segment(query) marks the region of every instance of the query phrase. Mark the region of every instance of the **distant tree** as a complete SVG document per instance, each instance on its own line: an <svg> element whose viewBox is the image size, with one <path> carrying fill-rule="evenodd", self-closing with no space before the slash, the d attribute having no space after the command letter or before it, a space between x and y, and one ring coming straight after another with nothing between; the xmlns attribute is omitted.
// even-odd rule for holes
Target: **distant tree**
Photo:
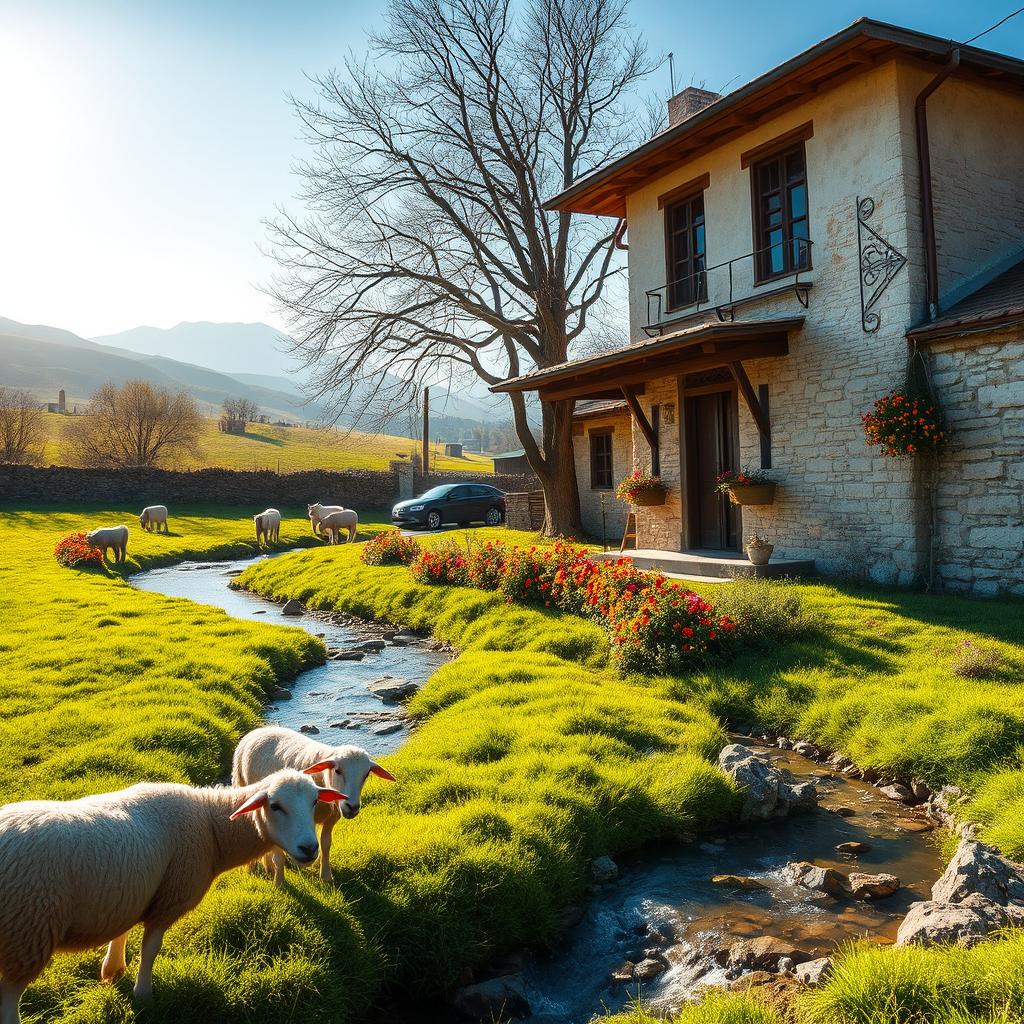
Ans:
<svg viewBox="0 0 1024 1024"><path fill-rule="evenodd" d="M272 290L286 315L297 352L314 372L312 392L348 412L393 413L428 381L476 375L486 383L564 362L598 313L608 278L622 269L614 257L615 228L597 218L543 210L543 202L645 135L646 118L628 98L634 87L655 65L628 24L625 0L390 0L386 29L372 39L369 57L317 78L320 96L295 104L311 145L311 158L299 168L310 215L302 220L282 215L272 227L272 243L282 270ZM534 437L523 395L509 396L518 438L546 493L546 534L580 535L581 525L571 429L573 401L544 402L540 440Z"/></svg>
<svg viewBox="0 0 1024 1024"><path fill-rule="evenodd" d="M78 465L97 468L120 468L153 467L166 465L183 455L198 456L202 419L194 400L184 391L174 392L158 388L143 380L132 380L120 387L108 382L94 394L85 415L73 421L68 446L72 461Z"/></svg>
<svg viewBox="0 0 1024 1024"><path fill-rule="evenodd" d="M39 401L29 392L0 386L0 463L11 464L34 464L41 461L46 437L44 415Z"/></svg>
<svg viewBox="0 0 1024 1024"><path fill-rule="evenodd" d="M220 421L220 429L225 432L240 434L244 433L249 422L259 421L261 417L260 410L256 403L246 398L228 396L223 403L223 415Z"/></svg>

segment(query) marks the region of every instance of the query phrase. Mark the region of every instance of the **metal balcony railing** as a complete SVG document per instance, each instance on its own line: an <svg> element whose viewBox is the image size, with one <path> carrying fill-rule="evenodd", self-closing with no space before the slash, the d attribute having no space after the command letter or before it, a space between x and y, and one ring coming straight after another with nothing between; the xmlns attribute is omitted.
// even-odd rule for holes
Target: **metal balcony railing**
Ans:
<svg viewBox="0 0 1024 1024"><path fill-rule="evenodd" d="M690 317L703 310L714 309L720 321L732 321L737 306L783 292L792 292L806 309L812 282L803 277L812 269L811 252L813 243L810 239L794 238L698 271L689 276L646 291L648 305L645 332L654 337L675 321ZM749 272L738 265L749 262ZM785 256L790 257L788 266Z"/></svg>

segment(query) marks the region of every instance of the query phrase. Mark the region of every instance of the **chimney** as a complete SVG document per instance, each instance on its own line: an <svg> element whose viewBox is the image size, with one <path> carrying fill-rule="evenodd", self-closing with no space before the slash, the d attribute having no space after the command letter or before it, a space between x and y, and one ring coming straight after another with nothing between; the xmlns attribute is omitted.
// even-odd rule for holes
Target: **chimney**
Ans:
<svg viewBox="0 0 1024 1024"><path fill-rule="evenodd" d="M691 117L720 98L720 94L691 86L686 88L668 100L668 118L670 128Z"/></svg>

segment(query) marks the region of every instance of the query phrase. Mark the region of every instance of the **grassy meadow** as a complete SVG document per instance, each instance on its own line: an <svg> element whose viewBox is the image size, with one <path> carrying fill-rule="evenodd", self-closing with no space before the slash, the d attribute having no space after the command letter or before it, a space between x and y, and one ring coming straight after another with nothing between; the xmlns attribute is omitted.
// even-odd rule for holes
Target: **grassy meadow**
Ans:
<svg viewBox="0 0 1024 1024"><path fill-rule="evenodd" d="M219 431L216 419L206 419L200 440L201 454L200 458L184 457L168 469L195 469L213 467L240 470L271 470L284 473L306 470L387 469L389 461L422 449L420 442L407 438L382 434L376 435L355 431L345 432L327 428L284 427L253 423L242 436ZM462 458L445 457L443 444L432 444L431 468L440 471L463 471L479 474L493 474L493 461L485 456L468 453ZM60 465L65 463L62 442L64 432L73 429L76 419L54 413L44 415L47 433L43 465Z"/></svg>
<svg viewBox="0 0 1024 1024"><path fill-rule="evenodd" d="M978 796L971 809L1011 854L1024 855L1024 702L1017 693L1024 670L1024 606L813 583L772 588L707 587L707 597L756 612L765 645L713 670L683 678L619 677L609 670L605 629L572 616L508 605L497 595L471 589L420 586L403 567L366 567L356 546L316 547L254 565L239 582L257 592L429 630L461 651L414 697L409 710L421 720L408 743L386 761L400 783L368 785L361 816L336 830L332 858L337 886L324 888L310 872L290 871L284 892L242 871L232 872L172 932L156 967L156 1000L146 1021L353 1022L380 1017L382 1001L436 997L501 954L554 938L565 910L581 900L591 857L622 852L658 837L693 838L731 823L737 794L712 762L725 739L722 720L752 720L844 750L864 765L967 785ZM126 512L0 511L5 557L0 566L0 737L8 754L0 771L3 799L69 797L155 778L206 783L222 778L237 736L257 723L267 690L323 656L320 643L298 629L234 621L216 609L133 590L119 572L78 572L58 567L51 548L66 531L131 519ZM825 1024L1011 1021L1024 1012L1019 968L1024 942L1015 938L970 951L852 949L842 957L834 982L795 1001L785 1018ZM60 957L24 997L25 1020L82 1024L134 1021L128 980L110 988L97 982L100 951ZM189 558L238 557L255 550L251 520L230 509L204 508L173 516L169 538L132 531L126 572ZM678 1024L780 1024L780 1012L751 996L726 996L683 1013ZM795 593L818 626L809 636L773 648L780 596ZM302 512L286 512L281 546L316 545ZM987 679L957 675L965 642L984 649ZM532 543L531 536L478 529L472 536ZM634 1024L649 1020L639 1011L618 1018ZM139 938L129 944L131 976Z"/></svg>

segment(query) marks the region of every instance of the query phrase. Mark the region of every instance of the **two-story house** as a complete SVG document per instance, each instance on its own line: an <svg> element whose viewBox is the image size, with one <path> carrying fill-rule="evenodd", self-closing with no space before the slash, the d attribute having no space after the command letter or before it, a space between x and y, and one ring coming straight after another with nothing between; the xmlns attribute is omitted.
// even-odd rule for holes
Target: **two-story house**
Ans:
<svg viewBox="0 0 1024 1024"><path fill-rule="evenodd" d="M637 548L684 572L709 552L740 559L743 538L756 530L775 545L775 558L812 561L819 571L905 584L927 579L937 586L988 594L1024 591L1024 61L863 19L725 97L689 88L669 101L669 128L627 155L589 174L547 204L554 209L620 219L628 241L630 340L622 347L504 382L494 390L537 390L543 399L575 399L576 464L584 522L591 534L621 530L627 509L613 499L614 485L636 465L659 473L669 490L664 505L636 509ZM951 434L934 474L917 461L889 459L866 446L861 417L877 398L900 387L913 346L922 352ZM741 467L763 468L778 485L772 504L737 506L714 490L716 474Z"/></svg>

